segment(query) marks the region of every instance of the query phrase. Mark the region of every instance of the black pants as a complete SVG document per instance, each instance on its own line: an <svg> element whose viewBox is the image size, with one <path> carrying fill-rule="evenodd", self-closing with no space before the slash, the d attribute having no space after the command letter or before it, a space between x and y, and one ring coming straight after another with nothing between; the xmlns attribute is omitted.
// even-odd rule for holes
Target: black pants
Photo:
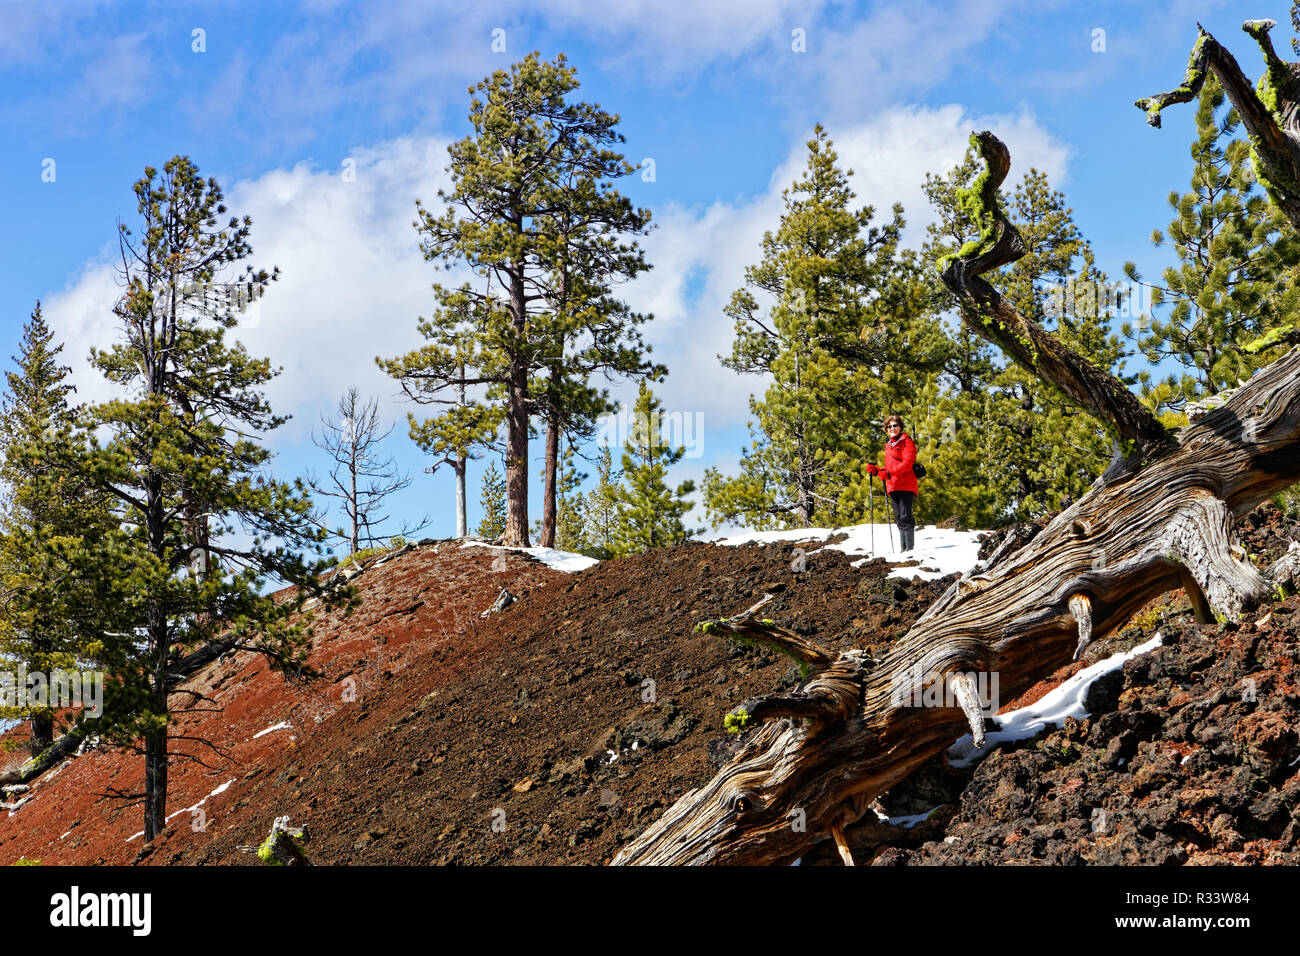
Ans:
<svg viewBox="0 0 1300 956"><path fill-rule="evenodd" d="M917 493L907 491L893 491L888 494L892 502L896 523L900 533L900 549L905 551L913 549L915 523L913 515L913 505Z"/></svg>

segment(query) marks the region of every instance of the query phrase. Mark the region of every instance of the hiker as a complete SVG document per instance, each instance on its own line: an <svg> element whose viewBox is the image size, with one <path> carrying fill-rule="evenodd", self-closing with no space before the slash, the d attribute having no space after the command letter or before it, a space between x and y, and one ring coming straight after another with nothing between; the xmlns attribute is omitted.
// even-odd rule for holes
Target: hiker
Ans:
<svg viewBox="0 0 1300 956"><path fill-rule="evenodd" d="M885 419L884 426L887 438L885 450L885 464L880 467L869 464L867 470L870 475L879 474L883 481L892 506L900 537L900 550L905 552L913 549L915 522L913 516L913 505L918 489L917 477L913 467L916 461L917 451L914 441L905 431L901 417L892 413Z"/></svg>

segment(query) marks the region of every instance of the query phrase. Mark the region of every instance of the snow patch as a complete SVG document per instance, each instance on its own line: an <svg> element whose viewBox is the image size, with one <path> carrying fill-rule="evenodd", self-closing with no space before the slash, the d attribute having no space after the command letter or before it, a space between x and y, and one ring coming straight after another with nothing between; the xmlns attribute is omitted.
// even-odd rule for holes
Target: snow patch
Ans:
<svg viewBox="0 0 1300 956"><path fill-rule="evenodd" d="M993 718L1000 728L986 734L986 744L981 748L975 748L971 734L964 735L948 749L949 763L955 767L966 767L982 758L999 743L1030 739L1046 727L1062 727L1067 716L1082 719L1090 716L1083 704L1088 691L1096 680L1122 667L1126 661L1149 652L1163 644L1162 635L1157 632L1149 641L1128 651L1115 654L1082 670L1032 704Z"/></svg>
<svg viewBox="0 0 1300 956"><path fill-rule="evenodd" d="M855 567L882 556L890 563L918 560L919 565L895 569L888 576L909 579L915 576L925 580L935 580L952 573L968 573L978 561L980 531L959 531L934 527L921 527L916 530L914 551L904 553L896 550L897 530L893 525L868 523L832 529L814 528L773 531L745 531L716 540L715 544L731 546L754 543L797 542L822 542L835 535L847 534L847 539L825 546L861 558L853 563Z"/></svg>
<svg viewBox="0 0 1300 956"><path fill-rule="evenodd" d="M878 809L873 807L879 822L910 829L925 821L941 807L937 806L921 814L897 816L893 817L887 816Z"/></svg>
<svg viewBox="0 0 1300 956"><path fill-rule="evenodd" d="M477 541L467 541L460 547L482 547L495 550L520 552L531 556L549 567L569 573L581 571L600 563L598 559L575 553L549 548L535 547L523 548L499 546Z"/></svg>
<svg viewBox="0 0 1300 956"><path fill-rule="evenodd" d="M224 792L235 782L235 778L232 778L218 787L207 796L194 805L174 812L166 817L165 822L170 822L171 819L181 814L195 811L204 805L209 798L219 795Z"/></svg>
<svg viewBox="0 0 1300 956"><path fill-rule="evenodd" d="M287 722L282 722L265 729L253 735L252 739L256 739L277 730L284 729L292 729L291 723Z"/></svg>
<svg viewBox="0 0 1300 956"><path fill-rule="evenodd" d="M217 796L223 793L236 782L236 777L231 779L219 786L193 806L187 807L169 814L165 819L164 824L168 823L175 817L181 814L193 812L203 806L209 798ZM126 839L127 843L144 836L143 830Z"/></svg>

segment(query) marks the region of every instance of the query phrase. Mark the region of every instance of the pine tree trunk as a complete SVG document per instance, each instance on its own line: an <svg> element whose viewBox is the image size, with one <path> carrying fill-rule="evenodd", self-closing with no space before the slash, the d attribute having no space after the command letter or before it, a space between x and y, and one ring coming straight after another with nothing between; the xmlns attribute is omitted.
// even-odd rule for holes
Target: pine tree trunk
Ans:
<svg viewBox="0 0 1300 956"><path fill-rule="evenodd" d="M145 842L154 839L164 827L167 785L167 757L168 679L167 666L170 647L170 632L166 609L160 595L151 595L146 610L147 671L146 676L151 714L164 722L161 728L147 731L145 735ZM161 475L151 472L146 475L144 483L146 494L146 529L150 552L161 564L166 562L166 529Z"/></svg>
<svg viewBox="0 0 1300 956"><path fill-rule="evenodd" d="M967 198L987 229L973 253L953 260L942 275L970 328L1113 427L1124 452L1090 490L1016 553L1005 554L1014 539L950 588L876 664L856 649L835 657L783 628L747 616L711 625L719 632L773 645L804 662L814 676L793 692L746 701L731 714L753 730L728 765L703 787L688 792L614 858L615 864L788 863L865 815L872 800L949 746L967 729L982 743L984 730L975 674L996 675L1000 699L1012 699L1080 654L1092 639L1122 628L1137 610L1166 591L1186 587L1199 613L1236 621L1300 567L1300 545L1264 574L1233 555L1232 520L1300 479L1300 347L1260 371L1223 405L1171 436L1124 385L1025 319L980 276L1022 256L1023 244L995 201L1011 160L1005 146L988 132L975 137L990 173ZM926 688L948 689L933 706L916 706Z"/></svg>
<svg viewBox="0 0 1300 956"><path fill-rule="evenodd" d="M468 533L467 526L467 493L466 488L467 466L467 458L463 453L455 456L452 463L456 479L456 534L458 539L464 539ZM458 405L462 408L466 407L465 366L462 361L458 366L458 372L460 379L458 386Z"/></svg>
<svg viewBox="0 0 1300 956"><path fill-rule="evenodd" d="M168 758L168 731L165 725L159 729L145 732L145 842L149 842L159 834L165 826ZM168 683L167 662L169 646L169 631L165 611L156 600L151 600L147 614L147 629L150 664L153 672L148 677L150 706L153 715L165 718L168 713Z"/></svg>
<svg viewBox="0 0 1300 956"><path fill-rule="evenodd" d="M30 750L34 756L48 748L53 743L53 687L50 674L46 673L50 695L49 703L52 710L33 713L30 720L31 727ZM35 636L31 637L32 661L38 664L43 671L48 669L49 655L53 648L51 640L46 636ZM42 533L39 524L36 529L36 534Z"/></svg>
<svg viewBox="0 0 1300 956"><path fill-rule="evenodd" d="M168 760L167 745L167 735L165 731L148 733L145 738L145 814L144 841L148 843L157 837L165 827Z"/></svg>
<svg viewBox="0 0 1300 956"><path fill-rule="evenodd" d="M530 543L528 524L528 367L523 357L516 355L511 362L509 374L509 405L507 417L506 490L506 525L503 544L513 547L528 547ZM510 302L515 330L522 339L526 331L526 309L523 265L519 262L510 287Z"/></svg>
<svg viewBox="0 0 1300 956"><path fill-rule="evenodd" d="M38 713L31 716L31 728L30 751L35 756L47 748L53 743L53 731L54 727L52 714L47 713Z"/></svg>
<svg viewBox="0 0 1300 956"><path fill-rule="evenodd" d="M558 440L559 428L553 411L548 419L545 445L543 514L540 546L547 548L555 548L555 542L557 515L557 480Z"/></svg>
<svg viewBox="0 0 1300 956"><path fill-rule="evenodd" d="M466 474L467 468L467 460L463 457L458 457L453 464L456 480L456 535L458 539L464 539L467 534Z"/></svg>

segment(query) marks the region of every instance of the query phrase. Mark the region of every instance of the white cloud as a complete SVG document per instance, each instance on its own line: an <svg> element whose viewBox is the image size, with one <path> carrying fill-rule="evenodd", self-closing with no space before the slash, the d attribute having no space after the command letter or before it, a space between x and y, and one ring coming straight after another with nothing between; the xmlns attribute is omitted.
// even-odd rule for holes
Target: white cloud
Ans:
<svg viewBox="0 0 1300 956"><path fill-rule="evenodd" d="M1021 0L910 0L906 3L877 4L864 19L856 17L842 27L832 21L809 40L809 55L825 103L839 113L860 114L864 98L873 103L887 103L903 95L916 95L947 79L951 73L962 68L962 55L985 41L1001 19L1016 8L1027 5Z"/></svg>
<svg viewBox="0 0 1300 956"><path fill-rule="evenodd" d="M342 391L355 384L363 394L385 396L389 420L407 408L391 398L397 387L374 365L374 356L391 357L417 347L423 342L415 328L418 317L431 311L436 270L422 258L413 224L416 198L435 203L438 188L445 185L446 141L424 137L394 140L372 148L354 150L355 181L346 181L343 168L317 169L304 162L238 183L229 191L231 209L253 215L254 262L263 267L278 266L282 275L262 300L256 328L241 328L240 337L254 355L265 355L285 370L267 390L273 407L294 413L296 420L284 429L284 439L299 438L317 422L317 410L331 409Z"/></svg>
<svg viewBox="0 0 1300 956"><path fill-rule="evenodd" d="M445 185L446 141L430 138L404 138L352 152L356 180L346 181L342 168L319 169L306 162L234 184L225 191L231 212L253 216L251 262L260 267L279 266L281 275L235 333L254 356L265 356L285 370L266 390L275 411L293 414L295 419L276 434L277 443L303 441L322 411L331 410L340 393L354 383L366 394L384 396L388 420L405 416L406 406L394 399L395 385L373 362L375 355L390 357L419 346L416 320L430 310L435 269L423 259L414 227L416 197L435 202L438 187ZM88 264L66 289L45 299L46 318L70 347L66 350L81 400L98 401L113 396L117 390L83 361L90 346L105 348L117 338L118 326L110 311L121 291L117 271L107 257Z"/></svg>
<svg viewBox="0 0 1300 956"><path fill-rule="evenodd" d="M658 71L696 70L714 60L734 60L764 46L787 51L793 28L807 29L819 16L823 3L803 0L711 0L703 3L692 0L624 0L615 4L604 0L544 0L536 5L555 26L583 29L595 35L628 37L631 42L624 44L621 53L610 55L613 61L653 63ZM503 12L519 8L517 2L496 5Z"/></svg>

